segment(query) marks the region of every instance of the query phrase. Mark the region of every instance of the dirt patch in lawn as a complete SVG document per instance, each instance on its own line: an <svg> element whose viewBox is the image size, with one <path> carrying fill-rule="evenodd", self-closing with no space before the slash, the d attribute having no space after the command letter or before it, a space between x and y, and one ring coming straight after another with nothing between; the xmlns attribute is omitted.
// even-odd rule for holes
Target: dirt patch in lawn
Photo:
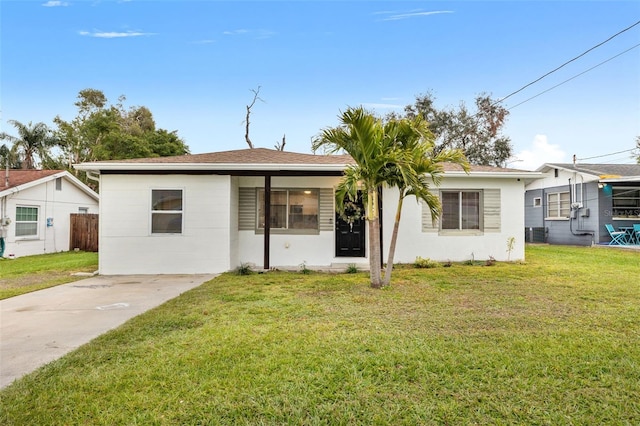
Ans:
<svg viewBox="0 0 640 426"><path fill-rule="evenodd" d="M61 283L74 281L82 277L73 277L69 272L63 271L48 271L50 272L25 275L17 277L4 278L0 280L0 290L5 290L14 289L32 286L36 286L48 283Z"/></svg>

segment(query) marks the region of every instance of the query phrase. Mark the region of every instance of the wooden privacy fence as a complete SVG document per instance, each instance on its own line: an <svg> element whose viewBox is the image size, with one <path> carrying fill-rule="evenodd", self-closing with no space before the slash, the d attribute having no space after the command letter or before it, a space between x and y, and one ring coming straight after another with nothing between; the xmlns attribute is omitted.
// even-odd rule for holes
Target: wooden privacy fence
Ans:
<svg viewBox="0 0 640 426"><path fill-rule="evenodd" d="M69 250L79 249L80 250L92 252L98 252L98 234L99 214L70 214L70 243Z"/></svg>

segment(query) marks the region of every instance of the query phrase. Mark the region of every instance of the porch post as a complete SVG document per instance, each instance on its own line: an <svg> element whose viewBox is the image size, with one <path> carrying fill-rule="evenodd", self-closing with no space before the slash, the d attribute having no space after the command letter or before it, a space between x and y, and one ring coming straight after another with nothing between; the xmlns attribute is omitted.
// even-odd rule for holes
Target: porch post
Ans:
<svg viewBox="0 0 640 426"><path fill-rule="evenodd" d="M270 203L271 181L271 175L265 175L264 192L264 210L265 214L264 235L264 257L263 268L266 270L270 269L270 254L269 250L270 244Z"/></svg>

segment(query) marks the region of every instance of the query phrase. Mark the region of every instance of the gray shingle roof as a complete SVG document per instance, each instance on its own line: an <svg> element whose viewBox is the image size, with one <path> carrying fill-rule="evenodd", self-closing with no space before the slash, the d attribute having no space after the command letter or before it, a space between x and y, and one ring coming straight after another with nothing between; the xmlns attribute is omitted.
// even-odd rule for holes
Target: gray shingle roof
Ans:
<svg viewBox="0 0 640 426"><path fill-rule="evenodd" d="M348 155L331 155L299 153L262 148L255 148L207 153L176 156L121 160L101 161L100 164L176 164L226 164L247 165L248 170L253 165L268 165L272 164L285 165L345 165L354 164L353 158ZM522 170L485 166L471 165L471 172L522 172ZM455 164L445 163L443 167L445 171L454 172L463 170L460 166Z"/></svg>
<svg viewBox="0 0 640 426"><path fill-rule="evenodd" d="M554 163L547 166L563 168L569 170L574 170L578 172L591 174L597 176L601 176L605 175L610 176L618 176L622 177L631 176L640 176L640 164L592 164L584 163L580 164L566 163Z"/></svg>
<svg viewBox="0 0 640 426"><path fill-rule="evenodd" d="M263 148L235 150L197 154L191 154L179 156L146 158L142 159L116 160L105 162L103 163L129 163L152 164L239 164L353 164L353 159L347 155L318 155L297 153L285 151L280 151Z"/></svg>

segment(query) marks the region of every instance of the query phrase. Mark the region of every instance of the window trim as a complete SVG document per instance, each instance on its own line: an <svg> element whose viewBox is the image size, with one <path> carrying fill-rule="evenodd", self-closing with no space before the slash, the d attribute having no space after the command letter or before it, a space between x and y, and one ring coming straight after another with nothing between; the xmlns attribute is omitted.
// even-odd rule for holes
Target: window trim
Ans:
<svg viewBox="0 0 640 426"><path fill-rule="evenodd" d="M40 212L40 206L32 205L16 205L15 225L14 230L16 240L35 240L39 239L40 235L40 221L41 217ZM22 208L35 209L37 217L35 222L33 221L18 221L18 215L17 208ZM35 234L23 235L17 235L18 224L22 224L23 223L36 223L36 230Z"/></svg>
<svg viewBox="0 0 640 426"><path fill-rule="evenodd" d="M534 197L533 200L533 206L534 208L538 208L542 207L542 197Z"/></svg>
<svg viewBox="0 0 640 426"><path fill-rule="evenodd" d="M611 200L611 211L613 219L623 220L636 219L640 218L640 186L622 186L612 185ZM622 191L622 195L631 195L627 193L633 193L633 196L621 196L620 194L616 194L616 191ZM616 202L622 202L622 205L616 206Z"/></svg>
<svg viewBox="0 0 640 426"><path fill-rule="evenodd" d="M440 192L440 200L442 205L443 194L448 193L458 193L458 211L459 215L458 222L458 228L443 228L444 219L441 217L439 221L439 235L458 235L469 236L484 235L484 189L442 189ZM462 228L463 213L462 210L463 206L461 202L462 193L473 193L478 194L478 229L468 228L469 229Z"/></svg>
<svg viewBox="0 0 640 426"><path fill-rule="evenodd" d="M184 234L184 228L185 220L184 216L185 208L185 188L168 187L150 188L150 204L149 215L149 234L152 236L180 236ZM153 210L153 191L181 191L181 210ZM180 214L181 218L181 232L153 232L153 220L154 214Z"/></svg>
<svg viewBox="0 0 640 426"><path fill-rule="evenodd" d="M570 220L570 211L571 207L570 202L570 191L558 191L556 192L550 192L546 194L547 198L547 204L545 214L545 220L558 221ZM568 209L568 213L565 217L561 215L562 209L562 201L560 198L561 194L565 194L569 195L569 199L565 200L566 204L566 209ZM552 207L557 203L557 216L552 216L549 214ZM558 201L553 203L550 199L551 196L558 196Z"/></svg>
<svg viewBox="0 0 640 426"><path fill-rule="evenodd" d="M270 227L269 232L273 234L306 235L319 235L320 231L320 188L312 187L280 187L276 188L271 188L271 193L276 192L287 192L286 203L286 228L276 228ZM317 213L316 228L289 228L290 202L290 191L297 191L301 192L306 191L310 191L316 195L317 209ZM255 234L264 234L264 227L261 227L260 222L260 211L262 207L260 200L260 193L265 191L264 187L255 187L255 198L256 202L255 211Z"/></svg>

